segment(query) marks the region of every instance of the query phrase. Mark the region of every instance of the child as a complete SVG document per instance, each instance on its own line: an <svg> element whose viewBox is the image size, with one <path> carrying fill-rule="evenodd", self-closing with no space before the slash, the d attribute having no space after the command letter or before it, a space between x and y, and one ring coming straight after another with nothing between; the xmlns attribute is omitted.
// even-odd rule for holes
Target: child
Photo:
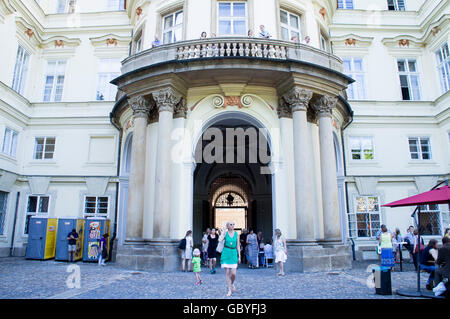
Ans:
<svg viewBox="0 0 450 319"><path fill-rule="evenodd" d="M196 285L202 284L202 281L200 277L201 267L200 251L197 247L193 252L193 256L194 256L192 260L193 266L193 271L195 274L197 281L195 284Z"/></svg>

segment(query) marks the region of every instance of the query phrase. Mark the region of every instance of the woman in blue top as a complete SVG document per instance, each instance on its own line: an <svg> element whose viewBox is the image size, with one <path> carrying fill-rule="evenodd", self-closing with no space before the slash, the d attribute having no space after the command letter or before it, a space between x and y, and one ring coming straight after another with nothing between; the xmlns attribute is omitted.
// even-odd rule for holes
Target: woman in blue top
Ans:
<svg viewBox="0 0 450 319"><path fill-rule="evenodd" d="M234 283L236 276L237 267L240 262L240 245L239 236L234 229L234 222L227 222L226 225L227 231L221 231L221 235L219 239L220 242L224 241L224 247L220 259L222 268L225 268L226 272L226 279L227 287L228 291L227 296L231 296L232 292L236 292L236 287L235 289Z"/></svg>

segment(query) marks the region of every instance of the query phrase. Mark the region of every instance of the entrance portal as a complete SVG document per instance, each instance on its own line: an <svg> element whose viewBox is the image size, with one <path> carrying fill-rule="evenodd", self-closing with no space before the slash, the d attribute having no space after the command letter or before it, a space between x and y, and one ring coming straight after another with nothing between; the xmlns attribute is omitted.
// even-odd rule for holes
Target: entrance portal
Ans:
<svg viewBox="0 0 450 319"><path fill-rule="evenodd" d="M273 233L272 200L272 176L268 167L270 159L270 152L267 139L252 133L259 132L257 127L245 121L234 118L220 121L209 127L203 134L197 145L196 154L196 168L194 174L193 226L194 244L199 245L205 229L213 227L222 228L227 221L233 221L239 234L244 228L263 232L264 240L271 240ZM207 159L211 153L215 160ZM260 155L260 151L265 152L266 157ZM236 134L231 139L228 134ZM222 160L219 152L223 152ZM258 154L256 161L254 154ZM207 130L212 129L213 133ZM257 140L252 139L257 136Z"/></svg>

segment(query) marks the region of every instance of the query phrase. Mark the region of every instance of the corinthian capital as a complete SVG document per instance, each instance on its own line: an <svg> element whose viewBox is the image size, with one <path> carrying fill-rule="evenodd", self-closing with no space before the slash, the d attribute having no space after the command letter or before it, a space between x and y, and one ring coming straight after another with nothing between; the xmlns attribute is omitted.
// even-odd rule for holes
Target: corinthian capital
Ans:
<svg viewBox="0 0 450 319"><path fill-rule="evenodd" d="M187 110L186 102L185 98L181 98L179 102L175 105L174 112L174 118L178 118L183 117L181 118L186 118Z"/></svg>
<svg viewBox="0 0 450 319"><path fill-rule="evenodd" d="M278 103L277 112L279 118L292 118L292 111L290 107L285 101L283 98L280 98Z"/></svg>
<svg viewBox="0 0 450 319"><path fill-rule="evenodd" d="M301 111L306 111L308 106L308 104L313 94L313 92L302 88L294 87L282 96L284 100L292 110L292 112L298 111L303 110Z"/></svg>
<svg viewBox="0 0 450 319"><path fill-rule="evenodd" d="M148 117L148 116L150 112L149 102L142 96L136 96L128 99L128 103L132 109L134 117Z"/></svg>
<svg viewBox="0 0 450 319"><path fill-rule="evenodd" d="M159 112L165 111L174 112L174 110L176 106L180 101L181 100L181 96L176 93L173 89L169 88L165 88L154 92L153 97L156 103L156 106Z"/></svg>
<svg viewBox="0 0 450 319"><path fill-rule="evenodd" d="M331 117L332 108L333 109L337 102L337 98L325 95L323 95L318 99L314 102L313 106L318 114L319 117L323 116L327 116Z"/></svg>

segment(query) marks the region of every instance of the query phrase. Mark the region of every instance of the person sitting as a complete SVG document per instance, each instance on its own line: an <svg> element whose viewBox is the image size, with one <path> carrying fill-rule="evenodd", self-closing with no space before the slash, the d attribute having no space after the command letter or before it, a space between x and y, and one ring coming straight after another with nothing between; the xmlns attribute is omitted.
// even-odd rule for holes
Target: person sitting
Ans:
<svg viewBox="0 0 450 319"><path fill-rule="evenodd" d="M433 239L432 238L421 254L420 267L420 268L431 274L430 275L428 279L426 287L428 290L432 290L433 286L433 282L435 274L436 267L435 264L437 257L437 252L438 244L437 240Z"/></svg>
<svg viewBox="0 0 450 319"><path fill-rule="evenodd" d="M438 250L438 257L436 261L436 264L440 266L440 267L436 269L435 274L435 286L437 286L445 277L448 281L450 278L450 238L446 236L442 238L442 242L443 246ZM447 288L448 290L448 285Z"/></svg>

